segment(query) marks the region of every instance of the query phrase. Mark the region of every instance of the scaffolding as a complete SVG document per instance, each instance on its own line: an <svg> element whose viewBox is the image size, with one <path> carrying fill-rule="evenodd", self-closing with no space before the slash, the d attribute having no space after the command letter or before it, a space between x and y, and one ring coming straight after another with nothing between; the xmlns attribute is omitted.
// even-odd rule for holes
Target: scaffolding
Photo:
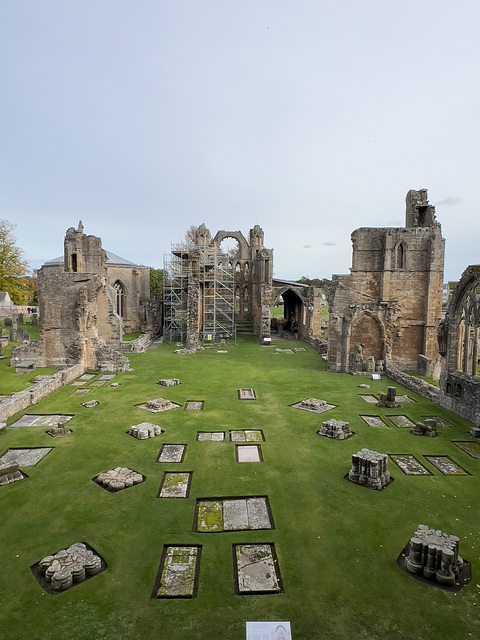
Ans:
<svg viewBox="0 0 480 640"><path fill-rule="evenodd" d="M201 272L201 281L203 285L203 340L208 342L215 339L235 338L235 306L234 273L233 267L229 262L227 254L221 252L219 248L215 246L211 248L202 249Z"/></svg>
<svg viewBox="0 0 480 640"><path fill-rule="evenodd" d="M171 254L164 254L164 276L163 289L164 311L164 321L163 332L164 340L170 343L175 340L183 342L187 334L187 299L189 270L188 255L186 248L182 245L172 245Z"/></svg>
<svg viewBox="0 0 480 640"><path fill-rule="evenodd" d="M233 267L229 262L228 255L224 253L216 246L198 246L172 245L171 253L164 257L164 340L168 342L177 341L184 342L189 336L189 287L198 287L198 291L190 292L191 298L197 298L201 317L198 339L207 343L228 338L235 338L236 333L235 320L235 292ZM190 320L196 325L198 320L196 316Z"/></svg>

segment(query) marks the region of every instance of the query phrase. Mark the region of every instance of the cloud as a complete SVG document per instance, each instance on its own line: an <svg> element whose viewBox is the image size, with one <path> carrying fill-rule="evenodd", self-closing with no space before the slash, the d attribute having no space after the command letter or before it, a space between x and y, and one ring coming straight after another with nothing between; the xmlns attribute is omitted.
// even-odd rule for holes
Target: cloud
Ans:
<svg viewBox="0 0 480 640"><path fill-rule="evenodd" d="M312 245L303 245L302 249L303 248L304 249L308 249L312 248Z"/></svg>
<svg viewBox="0 0 480 640"><path fill-rule="evenodd" d="M449 196L441 200L435 202L435 206L456 206L461 203L462 203L462 199L459 197L453 196Z"/></svg>
<svg viewBox="0 0 480 640"><path fill-rule="evenodd" d="M334 242L327 242L329 241L322 243L322 246L336 246L336 243Z"/></svg>

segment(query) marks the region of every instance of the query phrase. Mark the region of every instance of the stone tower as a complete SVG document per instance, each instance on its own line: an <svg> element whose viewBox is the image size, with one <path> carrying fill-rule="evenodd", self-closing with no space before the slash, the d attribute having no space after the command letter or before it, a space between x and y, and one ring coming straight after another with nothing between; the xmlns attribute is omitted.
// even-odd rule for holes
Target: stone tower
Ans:
<svg viewBox="0 0 480 640"><path fill-rule="evenodd" d="M394 362L403 370L416 369L420 354L430 363L438 358L437 328L441 318L444 257L444 240L441 234L441 227L435 217L435 208L428 203L426 190L407 192L405 226L400 228L359 228L352 233L353 258L350 275L334 275L329 302L330 311L328 357L329 370L340 372L382 370L386 359Z"/></svg>

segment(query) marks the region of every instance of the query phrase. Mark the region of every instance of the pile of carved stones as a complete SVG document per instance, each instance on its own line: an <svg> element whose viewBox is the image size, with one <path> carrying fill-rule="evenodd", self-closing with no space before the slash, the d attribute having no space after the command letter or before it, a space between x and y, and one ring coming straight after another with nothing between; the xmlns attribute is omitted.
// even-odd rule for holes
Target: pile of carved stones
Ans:
<svg viewBox="0 0 480 640"><path fill-rule="evenodd" d="M145 407L149 410L154 412L158 412L167 410L172 408L176 405L170 401L162 398L151 400L145 403Z"/></svg>
<svg viewBox="0 0 480 640"><path fill-rule="evenodd" d="M66 434L71 433L71 431L65 424L59 423L57 425L50 428L46 433L54 437L66 435Z"/></svg>
<svg viewBox="0 0 480 640"><path fill-rule="evenodd" d="M179 385L180 383L179 379L171 378L173 379L160 379L157 384L161 386L163 386L167 387Z"/></svg>
<svg viewBox="0 0 480 640"><path fill-rule="evenodd" d="M388 462L388 455L365 449L363 449L352 456L352 462L348 477L350 481L362 485L378 490L382 489L389 484L391 480L389 472L387 468Z"/></svg>
<svg viewBox="0 0 480 640"><path fill-rule="evenodd" d="M409 572L416 574L422 574L427 579L436 581L440 584L449 586L454 585L460 571L464 565L464 560L458 555L459 537L443 533L439 530L430 529L425 525L419 525L415 533L409 541L409 553L406 559L406 567Z"/></svg>
<svg viewBox="0 0 480 640"><path fill-rule="evenodd" d="M97 574L102 570L101 562L101 558L95 554L92 550L87 549L86 545L82 543L75 543L65 550L60 551L54 555L45 557L40 561L39 566L40 571L45 574L45 580L51 584L51 588L55 591L63 591L71 587L75 583L83 582L87 577Z"/></svg>
<svg viewBox="0 0 480 640"><path fill-rule="evenodd" d="M128 468L122 467L118 467L109 471L99 474L95 481L111 491L117 491L122 490L143 482L143 476L140 474Z"/></svg>
<svg viewBox="0 0 480 640"><path fill-rule="evenodd" d="M321 430L317 431L318 435L324 436L330 438L340 440L346 439L352 436L353 434L350 428L349 423L341 420L330 419L322 423Z"/></svg>
<svg viewBox="0 0 480 640"><path fill-rule="evenodd" d="M318 399L313 398L309 398L309 399L304 400L299 403L299 407L313 411L317 411L319 410L327 404L326 401Z"/></svg>
<svg viewBox="0 0 480 640"><path fill-rule="evenodd" d="M129 429L128 434L138 439L148 439L160 435L162 431L161 427L148 422L143 422L137 425L134 425Z"/></svg>
<svg viewBox="0 0 480 640"><path fill-rule="evenodd" d="M376 406L382 408L396 408L400 406L395 400L396 396L396 388L392 386L393 387L388 387L386 394L382 393L380 395L380 399Z"/></svg>
<svg viewBox="0 0 480 640"><path fill-rule="evenodd" d="M437 426L437 422L435 418L426 418L424 423L420 422L416 423L415 426L411 432L412 434L417 436L436 437L438 436Z"/></svg>
<svg viewBox="0 0 480 640"><path fill-rule="evenodd" d="M16 482L24 478L23 474L19 470L19 464L14 463L3 466L0 466L0 485L4 485Z"/></svg>

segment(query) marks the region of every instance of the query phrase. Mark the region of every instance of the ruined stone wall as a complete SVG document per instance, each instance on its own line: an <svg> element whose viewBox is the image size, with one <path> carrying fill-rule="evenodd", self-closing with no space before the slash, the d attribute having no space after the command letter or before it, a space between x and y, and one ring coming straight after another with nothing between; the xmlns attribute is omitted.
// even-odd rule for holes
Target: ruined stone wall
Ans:
<svg viewBox="0 0 480 640"><path fill-rule="evenodd" d="M437 327L441 319L442 305L444 246L440 225L435 221L434 210L426 201L426 191L407 193L406 221L410 224L423 226L408 226L400 228L361 228L352 233L353 256L351 274L347 276L334 276L329 298L329 370L334 371L351 371L356 345L362 345L364 356L383 361L389 358L406 370L416 368L419 353L433 361L438 358Z"/></svg>
<svg viewBox="0 0 480 640"><path fill-rule="evenodd" d="M6 420L16 413L36 404L45 397L62 386L66 385L84 373L84 368L80 363L45 378L22 391L13 394L7 398L0 402L0 420Z"/></svg>
<svg viewBox="0 0 480 640"><path fill-rule="evenodd" d="M107 275L108 283L113 286L117 281L121 283L125 290L125 299L123 322L123 334L154 329L150 324L150 319L147 312L148 302L150 298L150 269L146 267L127 267L114 265L112 266L107 266Z"/></svg>

